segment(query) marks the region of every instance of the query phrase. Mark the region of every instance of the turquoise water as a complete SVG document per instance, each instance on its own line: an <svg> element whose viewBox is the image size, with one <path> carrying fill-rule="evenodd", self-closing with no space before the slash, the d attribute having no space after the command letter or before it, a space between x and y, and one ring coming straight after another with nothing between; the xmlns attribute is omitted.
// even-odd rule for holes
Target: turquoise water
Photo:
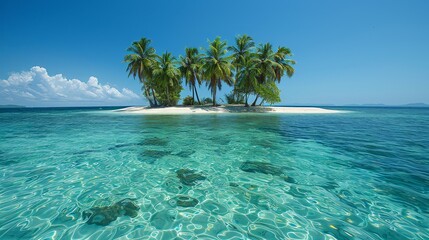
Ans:
<svg viewBox="0 0 429 240"><path fill-rule="evenodd" d="M175 239L330 239L429 239L429 109L393 108L343 108L351 112L325 115L239 114L171 116L143 116L112 113L109 109L87 108L31 109L0 110L0 239Z"/></svg>

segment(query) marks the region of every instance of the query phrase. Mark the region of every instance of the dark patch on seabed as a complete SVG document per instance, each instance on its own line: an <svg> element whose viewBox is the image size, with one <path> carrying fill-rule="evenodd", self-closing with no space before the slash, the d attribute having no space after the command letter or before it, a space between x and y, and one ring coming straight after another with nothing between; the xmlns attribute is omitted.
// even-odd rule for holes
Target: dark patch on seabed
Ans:
<svg viewBox="0 0 429 240"><path fill-rule="evenodd" d="M143 142L133 143L127 143L117 144L112 147L109 147L108 150L113 150L119 148L125 148L129 147L142 146L146 145L145 142L141 141Z"/></svg>
<svg viewBox="0 0 429 240"><path fill-rule="evenodd" d="M205 180L206 178L205 176L200 173L198 173L194 170L188 169L180 169L176 171L177 176L180 180L181 183L188 186L192 186L196 184L196 182Z"/></svg>
<svg viewBox="0 0 429 240"><path fill-rule="evenodd" d="M196 206L199 202L198 200L189 196L185 195L179 195L170 201L170 205L171 205L174 207L178 206L183 207L192 207Z"/></svg>
<svg viewBox="0 0 429 240"><path fill-rule="evenodd" d="M139 143L126 143L124 144L117 144L112 147L109 147L108 150L112 150L120 148L124 148L129 147L142 145Z"/></svg>
<svg viewBox="0 0 429 240"><path fill-rule="evenodd" d="M283 172L280 168L269 163L252 161L248 161L241 164L240 169L246 172L257 173L269 174L277 176L278 176L284 173Z"/></svg>
<svg viewBox="0 0 429 240"><path fill-rule="evenodd" d="M157 160L165 156L167 156L171 154L171 151L163 150L158 150L146 149L141 153L142 159L143 157L142 161L147 163L152 164Z"/></svg>
<svg viewBox="0 0 429 240"><path fill-rule="evenodd" d="M161 138L155 137L153 138L144 139L140 142L136 143L127 143L117 144L112 147L109 147L108 150L113 150L119 148L123 148L137 146L167 146L169 142L166 140Z"/></svg>
<svg viewBox="0 0 429 240"><path fill-rule="evenodd" d="M139 144L139 145L146 146L166 146L168 145L168 141L164 139L156 137L152 137L154 138L150 138L142 140Z"/></svg>
<svg viewBox="0 0 429 240"><path fill-rule="evenodd" d="M223 136L221 137L212 137L208 138L208 140L220 145L225 146L223 145L227 145L232 141L230 140L229 140Z"/></svg>
<svg viewBox="0 0 429 240"><path fill-rule="evenodd" d="M186 158L190 156L196 152L195 150L185 150L181 151L177 153L174 154L174 155L179 157Z"/></svg>
<svg viewBox="0 0 429 240"><path fill-rule="evenodd" d="M242 163L240 167L241 170L246 172L255 173L270 174L274 176L278 176L282 177L285 181L290 183L294 183L296 182L293 178L286 175L284 173L282 168L277 166L270 163L262 162L251 161L247 161L247 162Z"/></svg>
<svg viewBox="0 0 429 240"><path fill-rule="evenodd" d="M128 216L132 218L136 217L140 208L133 200L126 198L110 206L96 207L90 208L92 209L87 210L82 213L83 220L88 219L87 224L94 224L102 226L106 226L117 219L119 217L124 216Z"/></svg>

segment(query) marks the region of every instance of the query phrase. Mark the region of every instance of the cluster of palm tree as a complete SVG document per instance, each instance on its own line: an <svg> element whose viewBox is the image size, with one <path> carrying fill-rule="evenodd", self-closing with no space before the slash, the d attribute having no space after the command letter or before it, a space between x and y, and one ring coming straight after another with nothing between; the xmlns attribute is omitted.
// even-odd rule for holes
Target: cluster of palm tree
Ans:
<svg viewBox="0 0 429 240"><path fill-rule="evenodd" d="M126 50L132 53L127 55L126 55L124 59L128 64L127 70L130 76L131 74L135 79L137 76L142 84L142 90L151 107L160 105L171 106L176 104L180 97L180 93L182 89L181 84L181 75L179 70L176 65L176 58L170 53L166 52L160 56L155 53L155 49L150 46L151 40L143 38L139 41L135 42Z"/></svg>
<svg viewBox="0 0 429 240"><path fill-rule="evenodd" d="M201 104L197 89L204 81L212 94L213 105L216 106L217 90L221 90L223 83L235 88L228 99L240 99L240 103L244 101L245 106L249 106L248 99L254 95L254 99L251 105L256 106L259 99L261 106L264 102L271 103L280 102L280 91L277 85L285 74L290 78L294 72L294 61L289 58L293 55L287 47L280 47L275 51L270 43L256 45L251 37L244 35L235 37L235 46L228 47L226 42L218 38L210 42L208 47L201 54L197 48L185 48L185 55L177 59L170 53L166 52L160 56L155 53L155 49L150 46L151 41L145 38L133 43L127 50L132 53L125 56L125 60L128 64L127 70L129 74L141 81L143 93L149 102L150 106L169 106L176 105L180 97L182 78L192 93L192 104Z"/></svg>

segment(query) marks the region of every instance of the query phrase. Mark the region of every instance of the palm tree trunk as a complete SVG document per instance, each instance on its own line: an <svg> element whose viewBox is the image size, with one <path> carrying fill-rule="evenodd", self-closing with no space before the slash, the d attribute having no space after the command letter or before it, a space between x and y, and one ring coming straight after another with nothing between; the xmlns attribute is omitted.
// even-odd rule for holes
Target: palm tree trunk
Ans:
<svg viewBox="0 0 429 240"><path fill-rule="evenodd" d="M262 106L263 102L264 104L265 99L262 99L262 100L259 105L260 106Z"/></svg>
<svg viewBox="0 0 429 240"><path fill-rule="evenodd" d="M149 103L150 107L153 107L154 104L153 103L151 99L150 100L150 96L146 83L145 85L145 80L143 76L139 74L139 78L141 83L143 84L144 92L145 96Z"/></svg>
<svg viewBox="0 0 429 240"><path fill-rule="evenodd" d="M149 101L150 107L153 107L154 105L150 97L148 90L146 86L144 86L144 90L146 99Z"/></svg>
<svg viewBox="0 0 429 240"><path fill-rule="evenodd" d="M194 89L196 94L197 100L199 105L201 105L201 104L197 91L196 87L194 84Z"/></svg>
<svg viewBox="0 0 429 240"><path fill-rule="evenodd" d="M255 99L251 106L255 106L257 101L259 97L259 94L257 94Z"/></svg>
<svg viewBox="0 0 429 240"><path fill-rule="evenodd" d="M234 84L234 89L236 87L237 83L237 78L239 70L238 66L237 65L236 70Z"/></svg>
<svg viewBox="0 0 429 240"><path fill-rule="evenodd" d="M194 79L193 86L197 99L199 105L201 105L201 104L197 91L196 86L196 82L199 82L198 77L197 79L196 74L194 70L193 71L193 75Z"/></svg>
<svg viewBox="0 0 429 240"><path fill-rule="evenodd" d="M248 95L246 91L245 96L245 107L246 107L250 106L248 104Z"/></svg>
<svg viewBox="0 0 429 240"><path fill-rule="evenodd" d="M195 101L195 88L193 88L192 91L192 97L193 101L192 99L192 105L194 105Z"/></svg>
<svg viewBox="0 0 429 240"><path fill-rule="evenodd" d="M154 91L154 90L152 87L151 89L154 101L154 105L157 106L158 106L158 105Z"/></svg>
<svg viewBox="0 0 429 240"><path fill-rule="evenodd" d="M167 91L167 106L171 105L170 104L169 88L168 84L166 89Z"/></svg>
<svg viewBox="0 0 429 240"><path fill-rule="evenodd" d="M216 84L217 85L216 83L214 87L212 87L213 91L213 106L216 106L216 89L217 91L216 86L217 88Z"/></svg>

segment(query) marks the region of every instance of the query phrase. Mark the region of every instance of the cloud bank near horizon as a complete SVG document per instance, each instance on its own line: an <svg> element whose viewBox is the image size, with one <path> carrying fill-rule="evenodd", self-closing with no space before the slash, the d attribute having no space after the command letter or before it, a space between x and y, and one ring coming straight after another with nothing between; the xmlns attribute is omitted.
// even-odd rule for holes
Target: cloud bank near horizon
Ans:
<svg viewBox="0 0 429 240"><path fill-rule="evenodd" d="M107 84L101 84L96 77L92 76L85 82L78 79L68 79L61 74L50 76L45 68L38 66L34 66L28 71L23 71L19 73L11 73L8 78L0 81L0 104L12 104L30 106L88 106L111 105L129 105L141 103L142 99L138 94L127 88L118 89Z"/></svg>

